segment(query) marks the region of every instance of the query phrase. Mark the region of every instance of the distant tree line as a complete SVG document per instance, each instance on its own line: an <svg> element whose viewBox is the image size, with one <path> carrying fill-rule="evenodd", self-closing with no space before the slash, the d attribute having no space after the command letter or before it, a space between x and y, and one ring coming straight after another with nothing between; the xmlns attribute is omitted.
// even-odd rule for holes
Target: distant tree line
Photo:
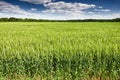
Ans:
<svg viewBox="0 0 120 80"><path fill-rule="evenodd" d="M39 19L35 19L25 18L27 19L17 18L12 17L10 18L0 18L0 22L120 22L120 18L112 19L89 19L79 20L81 19L75 20L49 20Z"/></svg>

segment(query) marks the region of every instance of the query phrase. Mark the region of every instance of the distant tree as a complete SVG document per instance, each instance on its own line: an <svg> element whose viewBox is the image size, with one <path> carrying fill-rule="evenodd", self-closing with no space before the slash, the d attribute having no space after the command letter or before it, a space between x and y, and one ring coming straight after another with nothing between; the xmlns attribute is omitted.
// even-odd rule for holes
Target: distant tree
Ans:
<svg viewBox="0 0 120 80"><path fill-rule="evenodd" d="M17 18L12 17L10 18L0 18L0 22L120 22L120 18L112 19L90 19L78 20L80 19L76 20L51 20L37 19L33 19L25 18L27 19Z"/></svg>

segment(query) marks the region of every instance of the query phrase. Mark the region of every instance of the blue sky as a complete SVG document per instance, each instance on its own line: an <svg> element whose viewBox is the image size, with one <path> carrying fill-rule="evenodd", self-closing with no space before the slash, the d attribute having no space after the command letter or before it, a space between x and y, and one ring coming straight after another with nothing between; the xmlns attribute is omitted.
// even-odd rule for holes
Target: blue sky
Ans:
<svg viewBox="0 0 120 80"><path fill-rule="evenodd" d="M120 16L120 0L0 0L0 17L9 17L26 18L44 19L76 19L90 19L88 18L97 19L106 19L119 18Z"/></svg>

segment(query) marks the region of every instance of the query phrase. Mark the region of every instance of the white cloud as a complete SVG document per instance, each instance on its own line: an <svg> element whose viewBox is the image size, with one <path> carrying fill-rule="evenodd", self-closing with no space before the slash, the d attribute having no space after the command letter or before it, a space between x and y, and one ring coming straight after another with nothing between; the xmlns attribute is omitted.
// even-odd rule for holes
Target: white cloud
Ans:
<svg viewBox="0 0 120 80"><path fill-rule="evenodd" d="M37 11L37 9L35 8L31 8L31 11Z"/></svg>
<svg viewBox="0 0 120 80"><path fill-rule="evenodd" d="M95 12L90 11L87 13L92 14Z"/></svg>
<svg viewBox="0 0 120 80"><path fill-rule="evenodd" d="M101 15L99 14L100 15L95 14L87 15L76 16L72 16L72 17L68 15L69 16L59 15L45 14L36 14L38 13L35 14L34 12L32 16L23 15L15 14L4 13L0 13L0 18L3 17L10 17L23 18L29 18L40 19L44 19L57 20L63 20L76 19L107 19L120 18L120 14L119 13L115 13L107 15Z"/></svg>
<svg viewBox="0 0 120 80"><path fill-rule="evenodd" d="M94 9L94 11L99 12L111 12L111 10L109 9Z"/></svg>
<svg viewBox="0 0 120 80"><path fill-rule="evenodd" d="M96 7L96 5L92 4L75 3L71 3L59 2L53 2L44 4L44 6L48 9L44 10L42 11L44 12L39 11L35 8L31 8L30 10L32 11L27 10L29 11L20 8L18 5L14 5L10 3L4 1L0 1L0 17L9 17L24 18L28 18L43 19L54 19L61 20L65 19L63 20L68 19L86 19L90 18L95 19L105 19L120 18L120 14L118 13L110 13L106 15L103 14L105 13L101 14L96 14L94 10ZM97 12L99 13L100 11L102 12L108 12L112 10L107 9L105 9L101 8L103 9L98 8L97 10L96 8L96 13ZM93 8L92 10L94 11L94 12L90 11L88 10L87 12L83 11L91 8ZM57 13L58 14L51 14L52 13ZM59 14L58 13L61 14L62 15L57 15ZM68 14L70 15L65 15Z"/></svg>
<svg viewBox="0 0 120 80"><path fill-rule="evenodd" d="M103 7L102 6L98 6L98 8L102 9Z"/></svg>
<svg viewBox="0 0 120 80"><path fill-rule="evenodd" d="M88 18L95 19L111 19L116 18L120 18L120 14L118 13L114 13L112 14L102 15L98 14L100 15L95 14L88 17Z"/></svg>
<svg viewBox="0 0 120 80"><path fill-rule="evenodd" d="M39 14L28 11L25 10L20 8L18 5L14 5L10 3L4 1L0 1L0 17L11 17L22 18L45 18L40 15L42 14ZM36 10L38 9L32 8L30 9L32 10ZM39 17L37 17L37 16L38 16Z"/></svg>
<svg viewBox="0 0 120 80"><path fill-rule="evenodd" d="M5 13L9 13L18 14L29 15L31 14L26 11L22 9L18 6L17 5L13 5L4 1L0 1L0 12Z"/></svg>
<svg viewBox="0 0 120 80"><path fill-rule="evenodd" d="M52 0L19 0L21 1L28 2L34 4L42 4L52 2Z"/></svg>
<svg viewBox="0 0 120 80"><path fill-rule="evenodd" d="M64 14L75 15L80 15L85 12L84 11L84 10L92 8L95 8L97 6L93 4L89 4L77 3L66 3L62 1L58 2L53 2L46 4L43 5L47 8L49 9L43 11L43 12L48 13L57 13L62 14L60 13Z"/></svg>
<svg viewBox="0 0 120 80"><path fill-rule="evenodd" d="M66 20L73 19L109 19L120 18L120 14L119 13L107 14L108 15L97 14L91 13L93 14L87 15L75 16L69 17L71 16L64 16L64 19L68 19Z"/></svg>
<svg viewBox="0 0 120 80"><path fill-rule="evenodd" d="M18 5L14 5L10 3L4 1L0 1L0 18L9 17L22 18L28 18L41 19L53 19L51 18L55 19L57 18L53 18L56 16L52 16L44 13L43 15L40 11L40 13L36 13L39 12L37 10L36 8L31 8L31 10L35 10L38 12L35 13L36 12L25 11L27 10L21 9ZM58 17L58 18L62 19L59 17ZM63 18L63 17L62 16L62 18Z"/></svg>

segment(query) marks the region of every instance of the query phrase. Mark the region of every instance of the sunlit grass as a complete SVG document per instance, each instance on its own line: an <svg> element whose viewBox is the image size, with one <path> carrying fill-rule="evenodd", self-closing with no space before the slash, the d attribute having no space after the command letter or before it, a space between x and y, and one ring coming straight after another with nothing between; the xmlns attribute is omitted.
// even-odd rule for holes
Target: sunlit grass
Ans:
<svg viewBox="0 0 120 80"><path fill-rule="evenodd" d="M78 80L85 79L116 79L120 78L120 23L110 23L105 22L101 23L94 22L88 23L76 23L53 22L55 23L49 22L36 23L32 22L30 23L22 22L15 23L17 22L13 23L0 23L0 77L12 78L16 78L22 76L33 78L37 78L49 80L54 80L52 79L59 80L70 80L74 79Z"/></svg>

